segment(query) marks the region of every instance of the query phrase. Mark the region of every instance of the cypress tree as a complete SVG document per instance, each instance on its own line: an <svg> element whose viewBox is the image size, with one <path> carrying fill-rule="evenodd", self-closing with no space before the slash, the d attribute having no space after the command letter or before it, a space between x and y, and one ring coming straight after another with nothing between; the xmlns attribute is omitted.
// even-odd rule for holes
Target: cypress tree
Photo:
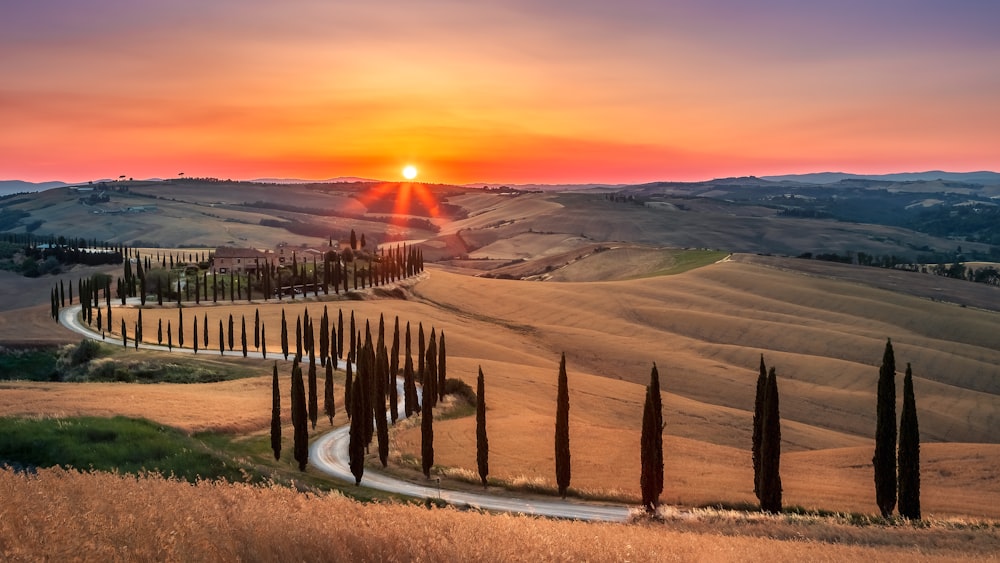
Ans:
<svg viewBox="0 0 1000 563"><path fill-rule="evenodd" d="M425 393L421 401L422 405L421 414L421 437L422 469L426 478L430 478L430 471L433 465L434 460L433 437L433 415L431 403Z"/></svg>
<svg viewBox="0 0 1000 563"><path fill-rule="evenodd" d="M438 358L438 367L437 389L436 389L439 399L443 401L445 393L446 369L446 358L445 335L442 329L440 336Z"/></svg>
<svg viewBox="0 0 1000 563"><path fill-rule="evenodd" d="M389 440L386 408L385 408L386 386L388 375L388 359L382 335L380 333L374 373L375 399L373 406L378 442L379 458L383 468L387 466Z"/></svg>
<svg viewBox="0 0 1000 563"><path fill-rule="evenodd" d="M565 364L565 352L561 356L558 379L557 404L555 431L555 460L557 485L560 496L565 499L571 478L571 469L569 425L569 400L567 376Z"/></svg>
<svg viewBox="0 0 1000 563"><path fill-rule="evenodd" d="M752 449L752 459L754 474L754 493L760 501L759 480L760 482L760 463L764 399L767 382L767 371L762 354L761 354L758 378L757 378L753 420Z"/></svg>
<svg viewBox="0 0 1000 563"><path fill-rule="evenodd" d="M310 350L309 357L308 384L308 416L312 426L314 431L318 418L318 391L316 363L314 353Z"/></svg>
<svg viewBox="0 0 1000 563"><path fill-rule="evenodd" d="M432 327L430 336L428 340L427 351L425 354L425 366L422 397L425 402L429 402L432 408L436 406L437 402L437 342L435 329Z"/></svg>
<svg viewBox="0 0 1000 563"><path fill-rule="evenodd" d="M178 308L179 319L178 326L178 343L179 347L184 347L184 340L183 317L183 308ZM141 327L141 320L140 325Z"/></svg>
<svg viewBox="0 0 1000 563"><path fill-rule="evenodd" d="M364 471L364 456L365 452L364 433L364 425L363 420L365 416L362 403L360 397L363 393L360 380L355 380L351 385L349 395L358 399L349 404L350 422L349 442L350 468L356 480L356 485L360 484ZM350 364L348 364L348 373L350 373Z"/></svg>
<svg viewBox="0 0 1000 563"><path fill-rule="evenodd" d="M102 312L101 308L97 308L97 329L103 333Z"/></svg>
<svg viewBox="0 0 1000 563"><path fill-rule="evenodd" d="M286 318L284 309L282 309L281 330L281 350L284 356L284 359L287 360L289 354L288 335Z"/></svg>
<svg viewBox="0 0 1000 563"><path fill-rule="evenodd" d="M343 360L344 344L344 324L342 310L338 308L337 340L337 356Z"/></svg>
<svg viewBox="0 0 1000 563"><path fill-rule="evenodd" d="M280 395L277 365L275 361L273 367L272 390L272 406L271 429L270 438L271 436L271 446L276 461L280 460L281 446L281 431L280 408Z"/></svg>
<svg viewBox="0 0 1000 563"><path fill-rule="evenodd" d="M333 363L331 359L326 365L324 388L324 412L328 417L329 421L332 427L335 411L334 393L333 370Z"/></svg>
<svg viewBox="0 0 1000 563"><path fill-rule="evenodd" d="M329 353L329 336L330 338L329 321L327 307L324 305L323 313L320 324L320 336L319 340L320 354L320 360L321 366L325 366L327 361L327 357Z"/></svg>
<svg viewBox="0 0 1000 563"><path fill-rule="evenodd" d="M162 320L163 319L159 317L158 322L157 341L158 345L162 345L163 339Z"/></svg>
<svg viewBox="0 0 1000 563"><path fill-rule="evenodd" d="M344 398L345 409L348 416L350 419L354 413L354 409L352 405L354 388L353 381L352 363L347 361L346 366Z"/></svg>
<svg viewBox="0 0 1000 563"><path fill-rule="evenodd" d="M121 322L121 330L123 345L123 347L127 347L127 331L126 324L124 319L122 319ZM72 285L70 285L70 288L72 288Z"/></svg>
<svg viewBox="0 0 1000 563"><path fill-rule="evenodd" d="M641 474L640 481L643 506L651 513L655 513L660 503L659 498L663 489L664 470L662 433L663 429L662 406L658 371L654 362L650 377L650 382L646 389L646 397L643 414L641 437Z"/></svg>
<svg viewBox="0 0 1000 563"><path fill-rule="evenodd" d="M356 334L356 327L353 309L350 318L350 329L351 333L350 338L350 346L348 354L348 361L352 362L356 362L357 358L356 351L356 347L358 346Z"/></svg>
<svg viewBox="0 0 1000 563"><path fill-rule="evenodd" d="M480 365L478 373L477 386L476 434L477 438L477 461L478 471L484 490L487 486L487 479L489 471L488 454L489 449L486 422L486 406L484 394L484 376Z"/></svg>
<svg viewBox="0 0 1000 563"><path fill-rule="evenodd" d="M308 417L304 385L302 378L302 371L297 360L293 360L292 374L291 403L291 412L294 436L294 458L298 463L300 471L304 471L308 460Z"/></svg>
<svg viewBox="0 0 1000 563"><path fill-rule="evenodd" d="M229 314L228 321L228 346L230 351L232 351L234 347L235 340L234 339L234 320L232 314Z"/></svg>
<svg viewBox="0 0 1000 563"><path fill-rule="evenodd" d="M168 350L172 352L172 334L170 321L168 319L167 332ZM136 342L138 342L138 339L136 339Z"/></svg>
<svg viewBox="0 0 1000 563"><path fill-rule="evenodd" d="M394 332L392 346L389 355L390 364L389 367L389 393L390 415L393 425L398 419L399 404L398 397L397 382L399 367L399 351L400 341L398 316L396 316L394 326Z"/></svg>
<svg viewBox="0 0 1000 563"><path fill-rule="evenodd" d="M875 448L873 459L876 500L883 517L890 517L896 504L897 485L896 480L896 441L897 437L895 405L895 366L894 355L890 339L888 338L879 372L877 396L877 410Z"/></svg>
<svg viewBox="0 0 1000 563"><path fill-rule="evenodd" d="M780 429L779 397L776 379L775 368L771 367L769 371L765 393L762 433L761 452L760 506L763 512L780 513L782 509L782 488L780 476L780 444L781 440Z"/></svg>
<svg viewBox="0 0 1000 563"><path fill-rule="evenodd" d="M241 314L241 344L243 357L247 357L248 353L248 347L246 325L245 316Z"/></svg>
<svg viewBox="0 0 1000 563"><path fill-rule="evenodd" d="M142 309L140 308L138 312L138 318L136 326L136 341L142 341L143 338L142 333L143 320L142 319Z"/></svg>
<svg viewBox="0 0 1000 563"><path fill-rule="evenodd" d="M330 350L329 359L328 363L333 363L333 369L338 369L338 353L336 349L336 344L338 336L337 328L332 326L331 330L330 341Z"/></svg>
<svg viewBox="0 0 1000 563"><path fill-rule="evenodd" d="M417 353L418 351L417 369L416 373L417 381L425 387L424 391L426 391L426 382L424 378L425 368L425 340L422 322L418 324ZM421 403L427 400L427 396L425 392L422 398Z"/></svg>
<svg viewBox="0 0 1000 563"><path fill-rule="evenodd" d="M898 457L898 506L900 515L908 519L917 520L921 519L920 500L920 449L919 430L916 410L911 367L908 362L903 383L903 400L900 421Z"/></svg>
<svg viewBox="0 0 1000 563"><path fill-rule="evenodd" d="M265 330L266 326L262 325L260 335L261 340L260 344L260 350L263 359L266 359L266 345Z"/></svg>
<svg viewBox="0 0 1000 563"><path fill-rule="evenodd" d="M199 340L198 337L199 333L198 328L198 322L196 314L193 318L193 342L192 340L194 354L197 354L199 346L198 345Z"/></svg>
<svg viewBox="0 0 1000 563"><path fill-rule="evenodd" d="M296 328L296 348L295 359L296 359L301 361L303 353L302 325L301 317L297 317Z"/></svg>
<svg viewBox="0 0 1000 563"><path fill-rule="evenodd" d="M260 325L259 308L255 309L254 328L254 347L259 350L260 347Z"/></svg>
<svg viewBox="0 0 1000 563"><path fill-rule="evenodd" d="M207 313L205 313L203 319L203 346L207 351L209 344L209 326L207 317Z"/></svg>
<svg viewBox="0 0 1000 563"><path fill-rule="evenodd" d="M414 374L414 368L411 349L411 341L410 324L407 322L405 336L404 382L404 413L406 417L420 412L420 406L417 397Z"/></svg>
<svg viewBox="0 0 1000 563"><path fill-rule="evenodd" d="M224 335L224 328L222 318L219 321L219 345L220 355L224 355L225 346Z"/></svg>

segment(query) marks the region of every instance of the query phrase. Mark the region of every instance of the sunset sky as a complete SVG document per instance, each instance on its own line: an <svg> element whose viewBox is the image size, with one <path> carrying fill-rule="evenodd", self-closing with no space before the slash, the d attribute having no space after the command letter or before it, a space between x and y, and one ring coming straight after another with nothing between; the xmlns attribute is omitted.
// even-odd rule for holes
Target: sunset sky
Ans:
<svg viewBox="0 0 1000 563"><path fill-rule="evenodd" d="M188 0L35 0L3 3L0 20L0 179L84 181L98 178L200 176L240 179L271 177L321 179L346 175L397 180L405 163L417 166L421 180L432 182L618 183L828 171L876 173L938 169L961 171L1000 169L1000 3L983 0L843 0L836 2L706 0L698 2L671 0L356 1Z"/></svg>

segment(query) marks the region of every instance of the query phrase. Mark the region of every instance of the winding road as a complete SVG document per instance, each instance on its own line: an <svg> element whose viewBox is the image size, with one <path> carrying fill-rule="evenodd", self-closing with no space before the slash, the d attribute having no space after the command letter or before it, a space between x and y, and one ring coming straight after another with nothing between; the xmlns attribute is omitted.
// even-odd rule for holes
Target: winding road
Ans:
<svg viewBox="0 0 1000 563"><path fill-rule="evenodd" d="M440 499L453 505L466 506L493 511L590 521L623 522L629 518L630 510L628 506L591 503L556 499L529 499L483 493L441 489L438 482L430 481L425 485L404 481L366 467L362 481L363 486L388 492L426 499ZM315 469L336 479L350 483L356 482L349 465L349 426L343 425L316 438L310 448L309 461ZM121 346L123 340L104 336L80 321L81 305L73 305L59 310L59 323L85 337ZM139 343L140 348L153 350L168 351L168 346ZM222 355L243 357L242 350L227 350ZM191 348L173 347L172 352L195 353ZM402 397L402 378L397 378L397 386ZM263 357L261 353L248 352L248 357ZM404 408L400 404L400 418ZM202 353L213 354L208 349Z"/></svg>

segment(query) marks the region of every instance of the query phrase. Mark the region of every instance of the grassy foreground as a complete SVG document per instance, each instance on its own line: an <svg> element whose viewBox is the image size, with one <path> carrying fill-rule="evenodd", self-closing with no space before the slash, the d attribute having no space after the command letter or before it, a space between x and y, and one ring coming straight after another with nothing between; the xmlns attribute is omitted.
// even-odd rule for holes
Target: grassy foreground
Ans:
<svg viewBox="0 0 1000 563"><path fill-rule="evenodd" d="M31 474L0 470L0 520L0 558L9 561L84 559L93 560L219 561L283 561L306 560L401 561L833 561L874 559L881 561L930 561L985 557L985 553L963 551L964 542L938 547L923 541L914 546L912 535L901 536L894 546L891 538L880 547L800 540L718 535L709 527L694 532L673 530L658 524L589 524L506 515L491 515L447 509L430 509L390 503L361 504L336 494L316 496L280 486L259 487L203 481L194 484L152 476L140 477L50 469Z"/></svg>

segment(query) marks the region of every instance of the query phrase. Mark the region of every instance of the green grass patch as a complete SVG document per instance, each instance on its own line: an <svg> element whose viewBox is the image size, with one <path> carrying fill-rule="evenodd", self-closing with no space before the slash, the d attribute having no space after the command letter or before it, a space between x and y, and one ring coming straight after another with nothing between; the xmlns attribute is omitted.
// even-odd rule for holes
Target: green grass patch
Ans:
<svg viewBox="0 0 1000 563"><path fill-rule="evenodd" d="M84 340L78 344L66 346L59 351L56 369L58 373L56 379L61 381L80 382L178 383L209 383L256 376L265 373L258 363L240 359L214 357L210 355L201 356L142 350L104 344L91 340Z"/></svg>
<svg viewBox="0 0 1000 563"><path fill-rule="evenodd" d="M724 258L730 254L724 251L708 250L681 250L673 253L674 263L668 268L656 272L652 275L673 275L683 273L698 268L713 264Z"/></svg>
<svg viewBox="0 0 1000 563"><path fill-rule="evenodd" d="M168 476L172 475L190 481L222 478L234 482L247 480L246 468L241 464L214 452L198 440L173 429L142 419L119 417L110 418L86 417L56 419L0 418L0 462L23 469L58 466L86 470L116 471L133 474L153 472Z"/></svg>

